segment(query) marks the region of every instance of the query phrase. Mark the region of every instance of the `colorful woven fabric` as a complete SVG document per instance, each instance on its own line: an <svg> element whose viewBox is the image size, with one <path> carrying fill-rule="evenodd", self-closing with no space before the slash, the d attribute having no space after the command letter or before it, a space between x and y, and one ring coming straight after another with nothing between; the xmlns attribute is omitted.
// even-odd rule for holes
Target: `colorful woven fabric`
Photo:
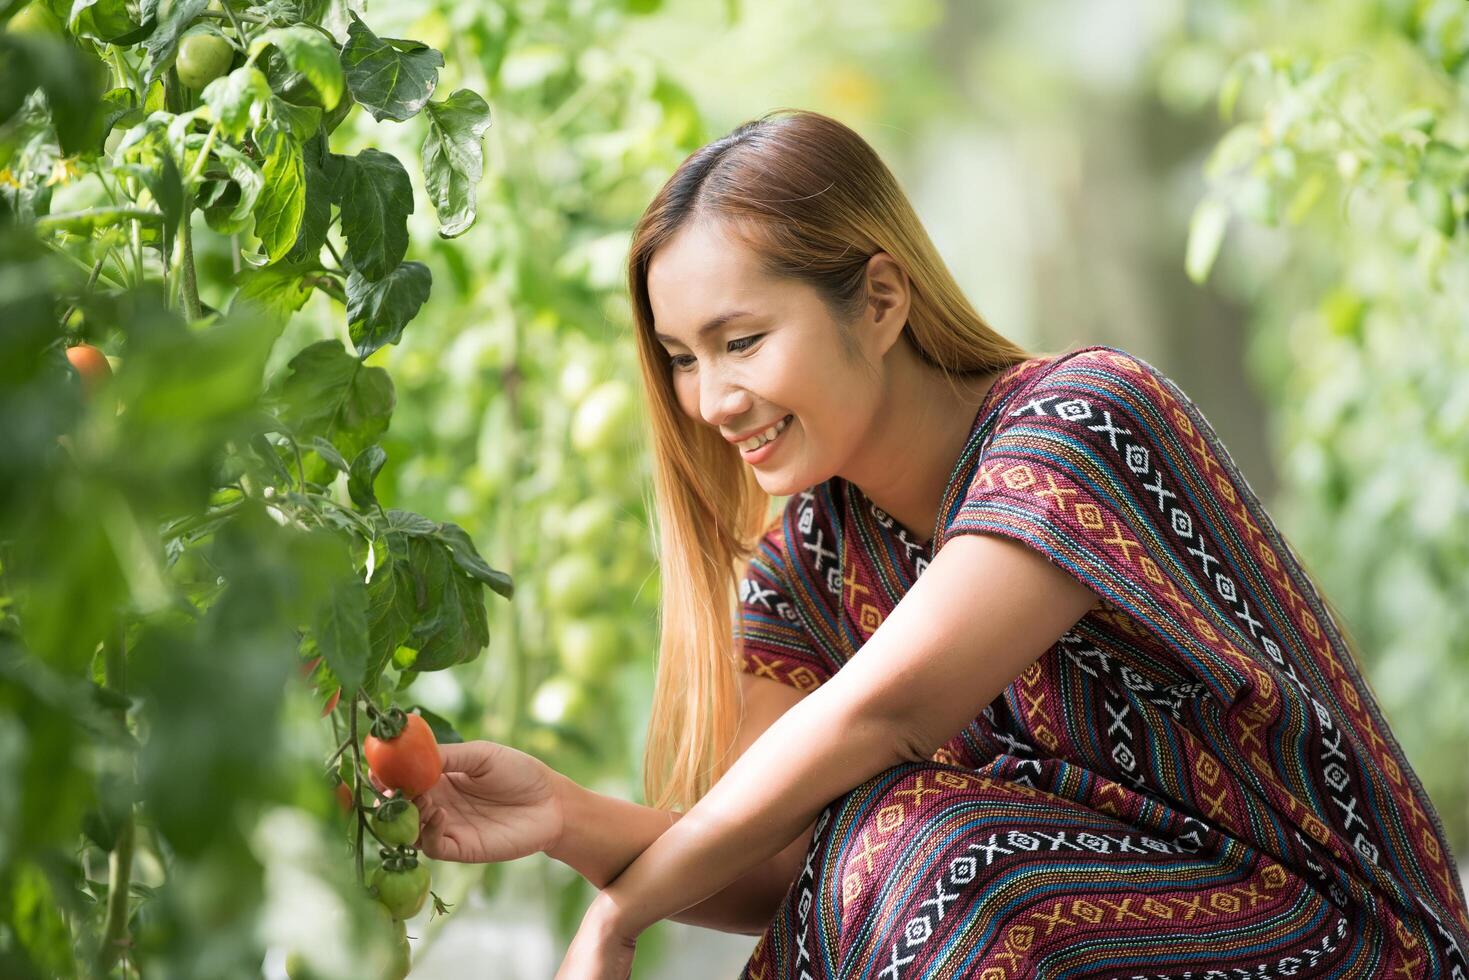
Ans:
<svg viewBox="0 0 1469 980"><path fill-rule="evenodd" d="M1096 592L1103 600L927 762L895 766L853 788L822 811L802 870L757 946L741 978L946 978L1465 977L1469 914L1441 825L1316 590L1197 407L1150 364L1115 348L1097 346L1025 362L1004 372L981 405L927 546L840 477L793 496L751 561L741 589L744 670L809 690L834 674L873 633L947 540L957 534L998 534L1034 547Z"/></svg>

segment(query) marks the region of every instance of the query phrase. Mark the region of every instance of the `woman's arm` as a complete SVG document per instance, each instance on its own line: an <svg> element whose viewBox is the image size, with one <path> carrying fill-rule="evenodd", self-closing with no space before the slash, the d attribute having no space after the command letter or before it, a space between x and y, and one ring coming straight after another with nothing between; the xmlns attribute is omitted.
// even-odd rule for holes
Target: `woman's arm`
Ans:
<svg viewBox="0 0 1469 980"><path fill-rule="evenodd" d="M1041 555L1008 539L966 534L945 544L930 566L858 653L834 676L772 724L693 808L656 840L598 896L593 917L606 916L612 931L629 938L715 894L774 856L839 795L896 763L929 760L934 750L981 712L1012 680L1096 604L1097 596Z"/></svg>
<svg viewBox="0 0 1469 980"><path fill-rule="evenodd" d="M562 798L563 836L546 854L575 869L599 889L604 888L656 840L686 814L661 810L591 791L558 772L557 785ZM713 895L669 917L676 921L729 933L760 936L773 918L802 861L814 827L814 821L780 853L749 870Z"/></svg>

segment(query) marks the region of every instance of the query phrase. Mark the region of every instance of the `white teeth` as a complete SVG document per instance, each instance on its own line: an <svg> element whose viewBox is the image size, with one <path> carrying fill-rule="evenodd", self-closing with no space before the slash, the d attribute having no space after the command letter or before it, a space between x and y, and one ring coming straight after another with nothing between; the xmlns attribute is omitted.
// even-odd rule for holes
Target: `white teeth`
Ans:
<svg viewBox="0 0 1469 980"><path fill-rule="evenodd" d="M788 426L791 417L787 416L763 432L739 443L738 446L745 451L753 451L773 439Z"/></svg>

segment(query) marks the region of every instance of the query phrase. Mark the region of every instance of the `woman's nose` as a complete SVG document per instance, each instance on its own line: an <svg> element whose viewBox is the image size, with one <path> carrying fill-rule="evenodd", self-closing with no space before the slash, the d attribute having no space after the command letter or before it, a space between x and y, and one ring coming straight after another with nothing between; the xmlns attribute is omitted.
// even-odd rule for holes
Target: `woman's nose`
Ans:
<svg viewBox="0 0 1469 980"><path fill-rule="evenodd" d="M705 421L714 426L729 427L730 421L745 416L752 406L752 400L745 389L732 381L725 373L715 368L701 373L700 382L700 412Z"/></svg>

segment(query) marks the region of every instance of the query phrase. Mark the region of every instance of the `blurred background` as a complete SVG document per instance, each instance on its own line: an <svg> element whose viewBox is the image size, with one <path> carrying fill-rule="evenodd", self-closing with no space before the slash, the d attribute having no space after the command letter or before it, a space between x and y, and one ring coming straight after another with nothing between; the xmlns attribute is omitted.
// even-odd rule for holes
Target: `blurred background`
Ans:
<svg viewBox="0 0 1469 980"><path fill-rule="evenodd" d="M492 652L472 666L420 678L421 698L472 731L529 750L585 785L641 802L638 764L652 679L657 588L643 447L623 429L638 400L623 274L631 224L687 152L770 109L790 106L830 113L863 134L894 171L970 299L998 330L1037 351L1103 342L1129 348L1175 379L1202 409L1359 644L1385 713L1443 817L1457 855L1469 846L1469 401L1469 239L1463 225L1469 20L1463 0L1294 4L1221 0L949 0L791 0L462 4L404 0L376 16L436 46L485 93L493 108L480 222L463 240L439 244L426 214L416 243L436 274L430 307L400 345L381 352L401 392L389 442L419 450L411 465L384 473L388 500L464 524L492 563L517 577L517 601L492 611ZM492 955L509 977L549 977L593 892L573 871L544 858L468 872L457 912L422 929L415 976L447 978ZM755 941L663 922L640 942L637 976L736 975ZM332 336L338 320L326 303L316 328Z"/></svg>
<svg viewBox="0 0 1469 980"><path fill-rule="evenodd" d="M656 652L658 582L624 272L631 227L653 194L691 150L776 107L812 108L850 124L886 159L972 302L997 330L1037 351L1098 343L1124 346L1175 379L1203 411L1356 640L1385 714L1440 812L1457 856L1469 849L1469 262L1466 210L1469 5L1460 0L1366 0L1325 5L1246 0L772 0L714 3L691 0L399 0L369 12L380 35L418 38L446 53L440 92L464 85L483 93L492 109L478 222L465 236L445 242L423 200L412 218L410 254L432 267L433 293L411 331L370 358L392 374L398 395L377 492L382 502L462 524L491 565L514 576L515 601L490 604L491 646L477 661L417 678L414 695L465 734L510 743L598 791L642 802L639 768ZM448 917L414 919L415 977L550 978L594 891L571 869L540 856L493 867L435 866L435 890L455 907ZM636 977L736 976L756 941L662 922L640 940ZM373 144L415 161L423 125L377 126L357 112L333 136L339 154ZM341 309L317 293L277 346L273 370L312 339L347 336ZM201 295L220 307L230 294L231 258L200 240ZM271 928L281 930L291 888L267 870ZM273 946L266 974L279 977L283 953ZM315 708L294 704L304 732Z"/></svg>
<svg viewBox="0 0 1469 980"><path fill-rule="evenodd" d="M1223 0L977 0L556 3L508 5L407 0L377 13L449 53L450 71L478 72L494 112L480 222L465 240L439 245L426 216L420 238L437 283L421 325L381 356L401 387L390 440L421 449L411 465L387 472L390 499L464 524L495 566L511 570L522 589L513 606L493 610L491 653L473 666L420 679L434 705L470 730L529 750L584 784L640 801L638 763L652 678L657 584L646 505L647 459L621 423L637 402L623 270L630 225L687 152L774 107L805 107L836 116L865 136L894 171L970 299L998 330L1037 351L1102 342L1126 347L1171 375L1198 404L1356 638L1387 717L1441 813L1458 855L1469 845L1469 532L1469 239L1463 226L1468 18L1463 0L1293 4ZM465 958L515 948L513 976L549 977L592 892L571 870L543 858L471 873L459 911L427 928L414 975L452 977ZM638 976L736 975L754 941L663 922L640 943Z"/></svg>

